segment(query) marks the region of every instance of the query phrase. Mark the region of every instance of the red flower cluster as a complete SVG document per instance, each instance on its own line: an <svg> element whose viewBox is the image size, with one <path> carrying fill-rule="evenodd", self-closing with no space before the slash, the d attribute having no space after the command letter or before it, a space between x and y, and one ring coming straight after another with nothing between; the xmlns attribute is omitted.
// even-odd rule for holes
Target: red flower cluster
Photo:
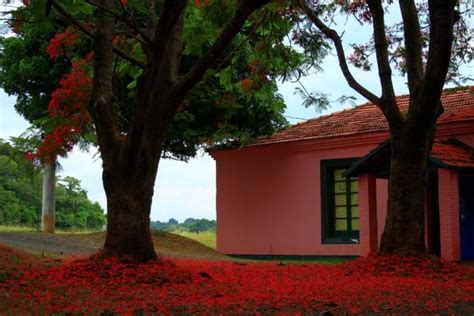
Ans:
<svg viewBox="0 0 474 316"><path fill-rule="evenodd" d="M201 7L210 5L211 4L211 0L195 0L195 3L196 5Z"/></svg>
<svg viewBox="0 0 474 316"><path fill-rule="evenodd" d="M241 82L242 90L247 93L248 92L250 91L252 84L252 80L248 78L244 78Z"/></svg>
<svg viewBox="0 0 474 316"><path fill-rule="evenodd" d="M72 69L70 73L65 75L64 77L60 82L60 87L52 93L50 102L48 108L52 118L75 116L78 112L84 116L88 116L84 106L89 102L92 85L92 79L88 72L88 64L85 60L77 59L72 64Z"/></svg>
<svg viewBox="0 0 474 316"><path fill-rule="evenodd" d="M69 56L77 41L79 36L75 30L71 28L67 28L63 33L57 33L50 41L50 43L47 48L47 52L51 57L56 58L60 56L65 56L63 55Z"/></svg>
<svg viewBox="0 0 474 316"><path fill-rule="evenodd" d="M267 67L258 60L254 58L248 65L250 72L249 77L244 78L241 82L242 89L244 93L248 93L253 90L259 90L264 83L268 81L268 77L267 77L269 73Z"/></svg>
<svg viewBox="0 0 474 316"><path fill-rule="evenodd" d="M368 257L337 265L308 264L304 265L290 264L229 262L185 259L165 259L142 264L121 262L115 259L95 257L71 262L47 269L27 271L20 277L0 283L0 314L32 314L69 313L91 314L114 313L131 315L135 313L156 314L228 314L252 314L256 313L279 314L312 313L325 311L341 314L380 312L385 313L474 313L474 269L446 262L412 258L393 257Z"/></svg>
<svg viewBox="0 0 474 316"><path fill-rule="evenodd" d="M50 160L59 155L64 155L72 150L82 132L91 123L91 119L88 113L87 108L92 88L92 79L88 72L88 63L84 60L78 59L73 62L71 72L65 76L60 82L60 86L52 94L48 109L51 117L54 121L55 127L53 131L45 136L36 153L27 153L27 159L38 159L46 161Z"/></svg>
<svg viewBox="0 0 474 316"><path fill-rule="evenodd" d="M372 21L372 16L370 12L367 4L366 1L357 0L355 1L350 1L350 2L347 8L348 11L354 14L358 17L358 20L367 23L371 23Z"/></svg>

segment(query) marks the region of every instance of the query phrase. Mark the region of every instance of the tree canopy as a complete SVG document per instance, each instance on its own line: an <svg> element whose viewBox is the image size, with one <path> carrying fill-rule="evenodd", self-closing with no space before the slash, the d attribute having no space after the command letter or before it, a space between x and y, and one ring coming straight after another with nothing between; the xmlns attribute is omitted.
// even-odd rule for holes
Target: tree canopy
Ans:
<svg viewBox="0 0 474 316"><path fill-rule="evenodd" d="M289 78L304 71L304 66L314 62L314 56L301 54L281 42L290 30L293 22L282 14L278 5L273 5L260 17L254 17L243 25L244 30L230 43L223 57L217 61L215 69L208 71L203 79L180 105L168 128L163 144L162 157L185 160L195 155L198 149L217 144L246 143L256 136L271 134L287 125L286 119L282 115L285 107L282 97L277 94L276 78ZM88 142L94 142L90 122L73 123L89 115L77 110L80 106L86 112L92 84L84 82L87 77L92 77L92 63L93 55L91 25L81 24L100 5L86 1L66 2L54 4L60 10L53 10L51 19L45 19L43 1L35 1L13 12L12 26L17 36L2 39L3 50L0 56L0 83L7 93L17 96L16 110L36 125L43 125L42 139L33 143L32 151L40 157L54 153L64 155L80 140L75 133L79 130ZM149 13L143 3L136 1L126 1L115 12L118 24L114 40L114 49L129 57L114 59L114 96L117 110L116 123L119 133L126 134L130 127L134 100L137 95L137 82L143 74L143 59L147 57L146 45L143 41L150 38L137 30ZM184 75L207 50L231 17L237 2L209 2L192 3L186 7L183 35L184 45L179 73ZM86 94L85 99L72 106L70 94L77 96L82 92ZM81 132L86 126L88 134ZM34 47L35 54L30 53ZM130 33L138 32L138 36Z"/></svg>

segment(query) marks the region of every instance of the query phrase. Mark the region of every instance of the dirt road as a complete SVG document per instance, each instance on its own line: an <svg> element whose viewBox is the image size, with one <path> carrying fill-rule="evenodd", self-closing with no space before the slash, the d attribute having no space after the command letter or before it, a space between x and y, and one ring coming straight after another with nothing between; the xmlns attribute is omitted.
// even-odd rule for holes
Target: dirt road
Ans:
<svg viewBox="0 0 474 316"><path fill-rule="evenodd" d="M98 240L96 241L78 238L73 235L64 235L58 234L54 235L50 234L34 233L0 232L0 243L17 248L21 248L38 253L42 253L50 255L71 256L81 256L93 254L101 248L101 244Z"/></svg>

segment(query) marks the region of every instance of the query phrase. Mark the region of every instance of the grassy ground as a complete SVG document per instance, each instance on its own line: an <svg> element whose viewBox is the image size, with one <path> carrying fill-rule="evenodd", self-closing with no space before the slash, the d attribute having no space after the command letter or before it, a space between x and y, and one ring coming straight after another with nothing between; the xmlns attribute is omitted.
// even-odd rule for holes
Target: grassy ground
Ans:
<svg viewBox="0 0 474 316"><path fill-rule="evenodd" d="M0 231L3 232L26 232L24 233L33 232L38 232L38 229L33 227L23 226L10 226L0 225Z"/></svg>
<svg viewBox="0 0 474 316"><path fill-rule="evenodd" d="M38 227L25 226L17 225L12 226L0 225L0 232L7 232L36 233L41 232L41 229ZM103 231L105 230L89 229L64 229L58 228L60 229L56 229L56 233L59 234L87 234L99 232Z"/></svg>
<svg viewBox="0 0 474 316"><path fill-rule="evenodd" d="M173 233L199 242L212 249L216 249L216 233L214 232L209 231L197 233L190 232L188 231L178 230L171 233Z"/></svg>

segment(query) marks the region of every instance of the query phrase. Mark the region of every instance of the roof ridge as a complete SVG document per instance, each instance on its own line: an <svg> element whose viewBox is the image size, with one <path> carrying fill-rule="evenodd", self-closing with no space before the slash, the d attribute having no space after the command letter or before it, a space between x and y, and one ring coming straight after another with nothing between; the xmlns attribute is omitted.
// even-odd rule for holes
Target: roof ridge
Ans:
<svg viewBox="0 0 474 316"><path fill-rule="evenodd" d="M332 112L327 114L321 115L317 117L311 118L304 121L298 122L294 124L291 124L290 127L296 126L297 125L301 125L312 121L316 121L320 119L323 119L327 117L332 117L330 116L336 115L340 113L347 112L357 109L364 106L372 105L376 106L374 104L369 101L361 104L356 105L351 108L347 108Z"/></svg>
<svg viewBox="0 0 474 316"><path fill-rule="evenodd" d="M293 126L303 125L307 123L312 122L329 117L348 111L352 111L360 108L364 106L373 106L378 107L372 102L367 100L367 102L355 105L355 106L337 111L332 112L327 114L312 118L302 121L290 125L290 128L295 127ZM470 85L466 86L456 87L444 89L441 96L454 95L471 90L474 92L474 85ZM404 94L395 97L397 101L404 98L409 98L410 94Z"/></svg>
<svg viewBox="0 0 474 316"><path fill-rule="evenodd" d="M388 124L381 110L373 102L366 102L355 106L343 109L291 125L286 129L280 131L275 134L266 136L261 136L248 146L263 145L268 144L337 136L364 134L379 131L383 131L388 130ZM441 99L446 110L436 124L444 124L454 122L469 122L474 121L474 86L463 86L444 90ZM396 102L402 111L406 111L409 103L409 94L397 96Z"/></svg>

